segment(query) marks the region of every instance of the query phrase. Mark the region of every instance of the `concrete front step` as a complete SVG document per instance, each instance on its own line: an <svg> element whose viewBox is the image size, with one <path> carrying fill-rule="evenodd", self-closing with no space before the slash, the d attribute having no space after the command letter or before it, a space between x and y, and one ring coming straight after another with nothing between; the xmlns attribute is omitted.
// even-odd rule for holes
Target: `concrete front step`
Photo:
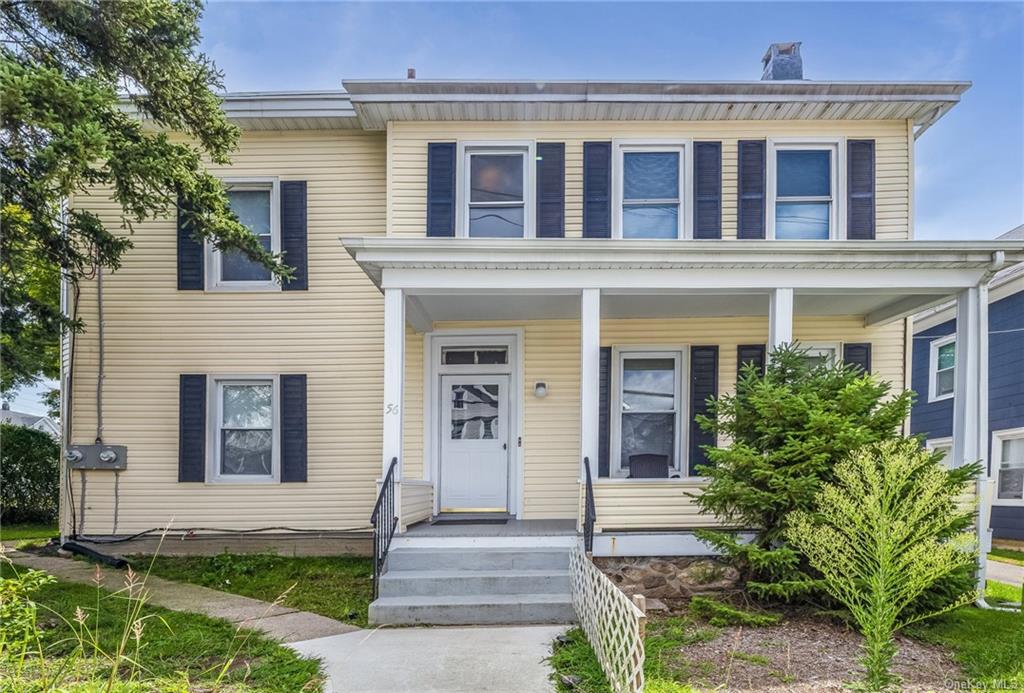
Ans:
<svg viewBox="0 0 1024 693"><path fill-rule="evenodd" d="M425 596L381 597L369 606L369 620L371 624L409 625L413 624L456 625L536 624L555 623L570 623L576 620L569 593L559 594L480 595L460 596Z"/></svg>
<svg viewBox="0 0 1024 693"><path fill-rule="evenodd" d="M390 550L387 561L387 571L453 571L552 570L568 570L570 551L565 548L496 548L474 549L418 548L404 547Z"/></svg>
<svg viewBox="0 0 1024 693"><path fill-rule="evenodd" d="M548 594L567 593L570 587L568 570L392 570L380 577L380 597L425 596L515 595L520 594Z"/></svg>

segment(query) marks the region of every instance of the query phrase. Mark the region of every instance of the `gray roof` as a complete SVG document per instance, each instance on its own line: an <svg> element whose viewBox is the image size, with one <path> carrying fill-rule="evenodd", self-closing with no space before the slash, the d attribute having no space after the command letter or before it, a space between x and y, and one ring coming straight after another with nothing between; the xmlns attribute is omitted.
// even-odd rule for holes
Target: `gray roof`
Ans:
<svg viewBox="0 0 1024 693"><path fill-rule="evenodd" d="M486 80L345 80L343 90L240 92L222 94L224 110L230 119L244 129L258 130L351 128L383 131L388 121L496 121L541 120L586 121L615 120L640 121L709 120L912 120L919 136L959 101L961 95L971 86L970 82L865 82L796 80L716 81ZM128 95L121 102L125 111L136 111Z"/></svg>

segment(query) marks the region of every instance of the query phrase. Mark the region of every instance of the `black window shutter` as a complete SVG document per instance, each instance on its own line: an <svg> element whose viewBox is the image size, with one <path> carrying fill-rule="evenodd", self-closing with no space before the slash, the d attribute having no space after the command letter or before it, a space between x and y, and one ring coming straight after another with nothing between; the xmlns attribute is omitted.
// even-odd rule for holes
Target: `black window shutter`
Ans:
<svg viewBox="0 0 1024 693"><path fill-rule="evenodd" d="M204 290L205 279L204 262L204 244L192 236L192 225L188 218L188 214L193 208L191 202L179 195L177 201L177 290Z"/></svg>
<svg viewBox="0 0 1024 693"><path fill-rule="evenodd" d="M536 144L536 169L537 187L536 234L537 238L557 238L564 237L565 167L565 144L560 142L542 142Z"/></svg>
<svg viewBox="0 0 1024 693"><path fill-rule="evenodd" d="M707 445L712 446L716 444L715 435L704 431L697 423L696 418L698 414L708 414L707 399L718 395L718 368L719 346L693 346L690 351L691 391L689 475L697 475L696 466L707 464L707 458L702 446Z"/></svg>
<svg viewBox="0 0 1024 693"><path fill-rule="evenodd" d="M583 236L589 238L611 238L611 142L585 142L583 152L584 177Z"/></svg>
<svg viewBox="0 0 1024 693"><path fill-rule="evenodd" d="M762 344L756 344L754 345L739 345L737 348L737 376L739 377L745 365L752 364L757 368L761 375L765 374L766 360L766 345Z"/></svg>
<svg viewBox="0 0 1024 693"><path fill-rule="evenodd" d="M281 482L307 482L307 376L303 374L282 374L279 378L280 387L281 455Z"/></svg>
<svg viewBox="0 0 1024 693"><path fill-rule="evenodd" d="M303 181L283 181L280 188L281 218L281 240L285 263L294 268L293 279L282 282L282 290L308 290L307 208L307 183Z"/></svg>
<svg viewBox="0 0 1024 693"><path fill-rule="evenodd" d="M456 143L452 142L428 143L427 220L426 236L437 237L453 237L455 233L455 201Z"/></svg>
<svg viewBox="0 0 1024 693"><path fill-rule="evenodd" d="M694 239L721 239L721 177L722 171L721 142L696 142L694 146Z"/></svg>
<svg viewBox="0 0 1024 693"><path fill-rule="evenodd" d="M875 240L876 223L875 218L875 140L847 140L847 159L848 169L847 238L853 240Z"/></svg>
<svg viewBox="0 0 1024 693"><path fill-rule="evenodd" d="M600 376L599 389L599 441L598 445L599 455L598 474L599 478L606 478L610 476L610 409L611 395L610 391L611 383L611 347L601 347L599 365Z"/></svg>
<svg viewBox="0 0 1024 693"><path fill-rule="evenodd" d="M737 234L739 239L765 239L766 175L765 170L766 144L764 140L739 140L738 145L738 221Z"/></svg>
<svg viewBox="0 0 1024 693"><path fill-rule="evenodd" d="M871 373L871 343L848 343L843 345L843 362L848 365L856 365L863 369L864 372Z"/></svg>
<svg viewBox="0 0 1024 693"><path fill-rule="evenodd" d="M181 374L179 386L179 459L178 482L205 482L206 454L206 398L207 376L203 374Z"/></svg>

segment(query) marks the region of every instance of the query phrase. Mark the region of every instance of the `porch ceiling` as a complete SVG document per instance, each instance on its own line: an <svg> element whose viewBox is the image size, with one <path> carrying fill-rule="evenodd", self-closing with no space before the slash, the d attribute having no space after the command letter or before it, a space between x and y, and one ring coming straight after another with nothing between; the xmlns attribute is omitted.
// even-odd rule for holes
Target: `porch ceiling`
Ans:
<svg viewBox="0 0 1024 693"><path fill-rule="evenodd" d="M655 241L576 239L484 239L386 238L341 238L348 252L379 287L396 288L415 299L412 313L421 315L421 321L573 318L579 316L579 291L585 287L602 290L602 317L656 317L767 314L767 293L776 288L794 289L796 315L864 315L867 325L894 321L942 302L960 290L978 285L998 269L1024 260L1024 242L1011 240L936 242L912 241L838 241L826 242L724 241Z"/></svg>
<svg viewBox="0 0 1024 693"><path fill-rule="evenodd" d="M408 299L416 305L409 315L424 325L435 322L458 321L579 319L580 313L579 293L548 293L474 292L410 293ZM601 300L601 317L607 319L759 316L768 319L769 293L702 293L604 293ZM896 300L906 298L907 294L891 291L884 292L857 292L829 293L797 292L794 298L794 314L812 316L849 315L877 315ZM945 300L946 293L938 294L917 294L910 296L922 306Z"/></svg>

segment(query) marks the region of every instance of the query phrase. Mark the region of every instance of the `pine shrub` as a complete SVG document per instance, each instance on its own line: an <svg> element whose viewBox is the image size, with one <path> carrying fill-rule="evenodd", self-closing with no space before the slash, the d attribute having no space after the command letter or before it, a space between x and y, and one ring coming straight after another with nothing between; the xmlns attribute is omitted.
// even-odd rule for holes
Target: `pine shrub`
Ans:
<svg viewBox="0 0 1024 693"><path fill-rule="evenodd" d="M835 468L835 482L824 484L815 496L811 511L792 512L785 535L822 577L822 588L847 608L864 636L865 688L873 691L888 690L899 682L889 669L895 653L894 633L905 626L974 601L976 591L969 588L928 610L920 608L919 600L929 589L975 564L974 540L963 528L972 521L974 508L961 502L962 489L957 476L911 438L866 446ZM979 464L965 468L979 474Z"/></svg>

